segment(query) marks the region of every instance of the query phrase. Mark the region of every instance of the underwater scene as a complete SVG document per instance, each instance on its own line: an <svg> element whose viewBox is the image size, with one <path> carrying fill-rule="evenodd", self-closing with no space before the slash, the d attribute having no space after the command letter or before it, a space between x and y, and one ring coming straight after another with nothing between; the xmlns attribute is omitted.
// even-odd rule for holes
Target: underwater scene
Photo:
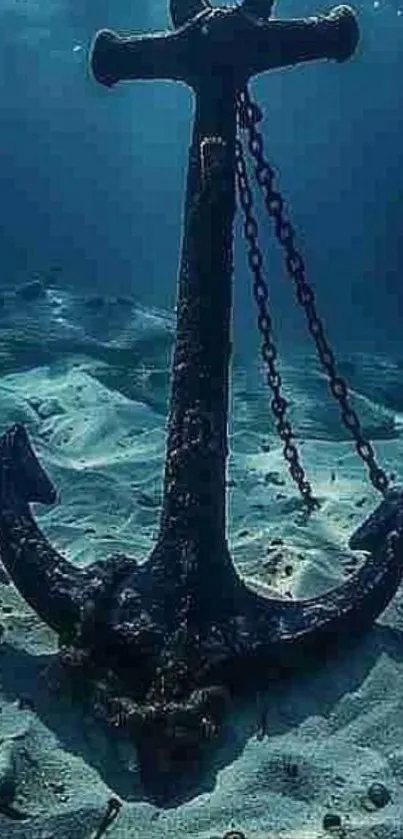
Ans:
<svg viewBox="0 0 403 839"><path fill-rule="evenodd" d="M0 0L0 832L5 839L403 839L403 234L403 4L398 0L358 0L353 5L274 0Z"/></svg>

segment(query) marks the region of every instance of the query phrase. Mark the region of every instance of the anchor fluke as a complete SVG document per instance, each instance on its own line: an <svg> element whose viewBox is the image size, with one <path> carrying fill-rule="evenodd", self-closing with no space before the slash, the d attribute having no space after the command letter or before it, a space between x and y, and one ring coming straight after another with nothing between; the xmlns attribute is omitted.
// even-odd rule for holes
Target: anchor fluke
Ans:
<svg viewBox="0 0 403 839"><path fill-rule="evenodd" d="M8 511L19 512L27 511L29 503L54 504L57 499L57 493L50 479L42 467L31 446L25 427L20 424L15 424L6 431L0 439L0 454L1 470L0 493L0 514Z"/></svg>
<svg viewBox="0 0 403 839"><path fill-rule="evenodd" d="M403 487L399 486L388 490L379 506L362 524L355 532L349 540L349 547L354 550L362 550L372 552L377 551L384 543L389 533L395 530L399 532L403 532Z"/></svg>
<svg viewBox="0 0 403 839"><path fill-rule="evenodd" d="M26 601L46 623L63 637L72 632L86 613L95 607L96 600L112 590L123 575L127 575L135 566L134 560L116 554L101 563L97 562L82 569L70 562L49 543L45 535L37 525L30 511L30 503L51 504L57 502L57 492L35 454L23 424L14 424L0 438L0 558L13 582Z"/></svg>

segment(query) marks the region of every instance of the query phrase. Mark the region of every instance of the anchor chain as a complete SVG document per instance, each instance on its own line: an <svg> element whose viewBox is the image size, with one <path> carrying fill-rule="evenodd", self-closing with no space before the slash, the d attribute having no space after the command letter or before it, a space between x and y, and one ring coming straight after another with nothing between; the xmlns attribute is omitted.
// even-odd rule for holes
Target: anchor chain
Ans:
<svg viewBox="0 0 403 839"><path fill-rule="evenodd" d="M269 296L267 284L263 277L263 259L258 242L258 226L253 211L253 199L241 143L237 138L235 148L235 169L240 203L244 213L244 224L243 229L248 248L248 262L253 275L253 293L258 309L258 327L263 339L261 354L267 369L266 380L273 393L271 408L276 420L276 430L284 445L283 452L289 471L303 498L310 507L317 506L317 501L313 498L312 488L301 465L298 449L293 441L293 433L291 425L286 416L288 403L281 392L282 380L276 364L277 356L277 350L272 337L272 321L268 304Z"/></svg>
<svg viewBox="0 0 403 839"><path fill-rule="evenodd" d="M258 184L261 188L267 213L274 221L275 236L285 251L285 261L287 273L294 283L297 301L304 309L310 333L314 339L319 359L328 379L331 392L338 403L342 421L354 439L356 451L367 467L370 480L375 489L385 495L388 488L388 477L377 463L372 445L364 436L357 413L351 406L347 386L344 380L337 372L335 358L324 333L323 324L317 313L314 293L305 276L305 264L294 243L295 235L294 228L285 216L283 198L274 186L275 171L265 159L263 149L263 137L255 126L263 118L260 109L250 96L249 89L245 88L237 93L238 125L241 130L248 132L248 149L254 161L254 173ZM277 420L277 429L281 437L286 443L284 453L290 465L290 471L304 498L311 503L316 501L312 498L310 486L299 463L296 447L291 443L292 432L288 422L284 420L287 402L280 394L281 379L275 370L274 363L277 354L271 336L271 320L267 309L268 289L262 274L263 257L257 240L258 228L251 210L253 202L251 188L248 180L242 143L237 139L236 150L236 173L240 202L245 215L244 232L249 248L249 263L254 275L254 295L259 309L258 326L263 338L262 355L268 367L267 380L275 395L271 405Z"/></svg>

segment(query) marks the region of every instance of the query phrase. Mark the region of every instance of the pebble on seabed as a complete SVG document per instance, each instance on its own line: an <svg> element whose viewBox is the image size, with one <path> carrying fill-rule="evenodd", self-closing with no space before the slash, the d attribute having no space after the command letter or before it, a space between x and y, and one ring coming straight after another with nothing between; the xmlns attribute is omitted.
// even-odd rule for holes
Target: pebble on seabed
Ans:
<svg viewBox="0 0 403 839"><path fill-rule="evenodd" d="M369 787L367 791L367 800L374 808L379 809L385 807L389 802L391 798L391 794L385 785L381 783L377 782L373 782Z"/></svg>
<svg viewBox="0 0 403 839"><path fill-rule="evenodd" d="M338 814L329 812L324 815L323 821L323 829L327 831L331 831L336 829L340 829L342 825L341 818Z"/></svg>

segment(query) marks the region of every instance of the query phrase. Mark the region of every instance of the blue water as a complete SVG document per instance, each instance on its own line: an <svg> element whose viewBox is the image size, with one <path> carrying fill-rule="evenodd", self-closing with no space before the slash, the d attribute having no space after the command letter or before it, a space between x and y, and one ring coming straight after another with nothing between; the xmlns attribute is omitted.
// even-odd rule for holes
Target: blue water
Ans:
<svg viewBox="0 0 403 839"><path fill-rule="evenodd" d="M2 215L0 228L1 282L14 283L59 265L67 283L92 290L132 292L146 304L170 307L174 305L183 189L192 109L192 94L184 86L166 82L128 83L109 91L98 88L87 72L87 48L95 30L108 25L120 32L161 30L169 26L166 4L160 0L81 2L58 0L25 3L0 0L0 175ZM401 229L403 185L402 149L403 103L400 77L403 58L403 18L399 15L397 0L383 3L356 3L363 35L356 57L342 66L329 61L267 74L252 85L266 115L264 127L267 154L275 168L308 265L308 275L317 290L319 306L334 340L382 344L400 340L402 244ZM268 255L267 269L272 289L277 333L286 343L304 338L304 326L282 271L282 263L267 227L262 221L262 244ZM238 247L235 286L235 341L240 354L256 355L255 319L245 259ZM301 16L319 11L314 2L292 2L277 5L276 16Z"/></svg>

